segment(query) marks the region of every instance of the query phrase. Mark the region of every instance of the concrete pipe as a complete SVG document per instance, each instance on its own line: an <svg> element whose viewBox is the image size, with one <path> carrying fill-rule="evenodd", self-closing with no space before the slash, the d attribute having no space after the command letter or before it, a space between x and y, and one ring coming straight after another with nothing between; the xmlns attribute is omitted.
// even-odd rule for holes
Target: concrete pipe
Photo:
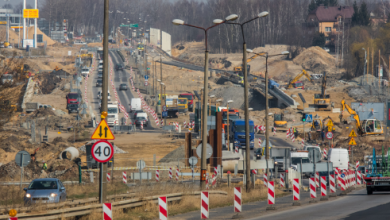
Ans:
<svg viewBox="0 0 390 220"><path fill-rule="evenodd" d="M59 157L60 159L64 159L73 160L79 157L79 153L78 149L77 149L74 147L69 147L67 148L63 151L60 153Z"/></svg>

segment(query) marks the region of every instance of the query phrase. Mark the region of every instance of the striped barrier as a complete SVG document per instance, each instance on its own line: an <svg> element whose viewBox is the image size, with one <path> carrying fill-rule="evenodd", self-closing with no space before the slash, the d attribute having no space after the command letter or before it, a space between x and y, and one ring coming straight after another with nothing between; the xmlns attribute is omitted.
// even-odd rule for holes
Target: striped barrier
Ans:
<svg viewBox="0 0 390 220"><path fill-rule="evenodd" d="M168 218L167 200L167 197L159 197L158 201L159 207L159 219L162 220L167 220Z"/></svg>
<svg viewBox="0 0 390 220"><path fill-rule="evenodd" d="M107 181L109 182L111 180L111 176L110 173L107 173Z"/></svg>
<svg viewBox="0 0 390 220"><path fill-rule="evenodd" d="M311 198L315 199L316 197L316 187L315 178L311 178L309 179L310 191L310 198Z"/></svg>
<svg viewBox="0 0 390 220"><path fill-rule="evenodd" d="M176 169L176 181L179 181L179 169Z"/></svg>
<svg viewBox="0 0 390 220"><path fill-rule="evenodd" d="M234 202L234 212L242 212L242 208L241 191L241 187L234 187L234 197L235 195Z"/></svg>
<svg viewBox="0 0 390 220"><path fill-rule="evenodd" d="M169 171L169 179L172 179L172 168L170 166Z"/></svg>
<svg viewBox="0 0 390 220"><path fill-rule="evenodd" d="M203 191L201 193L201 219L208 219L209 217L209 192Z"/></svg>
<svg viewBox="0 0 390 220"><path fill-rule="evenodd" d="M268 187L268 182L267 175L265 172L263 176L263 181L265 186Z"/></svg>
<svg viewBox="0 0 390 220"><path fill-rule="evenodd" d="M293 179L293 200L295 201L299 201L300 199L300 193L299 184L299 180L300 179L297 178Z"/></svg>
<svg viewBox="0 0 390 220"><path fill-rule="evenodd" d="M112 214L112 204L110 203L103 203L103 220L111 220L113 219Z"/></svg>
<svg viewBox="0 0 390 220"><path fill-rule="evenodd" d="M319 185L319 173L317 172L316 171L315 176L316 188L317 188L321 187Z"/></svg>
<svg viewBox="0 0 390 220"><path fill-rule="evenodd" d="M127 174L124 170L124 172L122 172L123 179L123 183L126 184L127 184Z"/></svg>
<svg viewBox="0 0 390 220"><path fill-rule="evenodd" d="M333 174L332 173L329 177L329 181L330 193L335 193L336 191L335 178Z"/></svg>
<svg viewBox="0 0 390 220"><path fill-rule="evenodd" d="M274 205L275 203L275 196L274 181L269 181L268 184L268 205Z"/></svg>
<svg viewBox="0 0 390 220"><path fill-rule="evenodd" d="M155 176L156 180L156 182L159 182L159 170L156 170Z"/></svg>
<svg viewBox="0 0 390 220"><path fill-rule="evenodd" d="M327 186L326 176L321 176L321 196L327 196L327 188L326 184Z"/></svg>
<svg viewBox="0 0 390 220"><path fill-rule="evenodd" d="M284 174L282 173L280 173L280 187L284 188L285 186Z"/></svg>

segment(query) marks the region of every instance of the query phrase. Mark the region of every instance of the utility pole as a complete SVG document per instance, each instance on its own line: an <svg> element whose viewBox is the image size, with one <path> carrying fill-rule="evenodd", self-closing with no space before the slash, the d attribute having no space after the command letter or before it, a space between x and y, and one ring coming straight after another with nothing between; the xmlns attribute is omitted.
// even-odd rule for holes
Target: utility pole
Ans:
<svg viewBox="0 0 390 220"><path fill-rule="evenodd" d="M269 108L268 89L268 53L265 54L266 62L265 80L265 84L266 108L265 112L266 124L266 142L265 147L266 161L267 167L266 172L268 178L269 176L269 171L268 167L269 153L269 116L268 117L269 112Z"/></svg>
<svg viewBox="0 0 390 220"><path fill-rule="evenodd" d="M102 90L102 96L101 113L107 113L108 109L107 105L108 103L108 64L109 66L108 59L108 47L109 25L109 0L104 0L104 17L103 50L103 67ZM100 174L99 178L100 182L99 187L99 199L100 203L104 203L106 200L107 194L106 196L107 188L106 176L107 174L107 163L100 163ZM105 120L105 116L104 115L101 119L101 120Z"/></svg>
<svg viewBox="0 0 390 220"><path fill-rule="evenodd" d="M249 192L250 186L250 137L249 132L250 134L249 127L249 106L248 83L247 62L247 46L245 41L244 40L243 47L243 60L244 86L244 97L245 113L244 111L245 117L245 139L246 143L245 144L246 148L246 152L245 156L246 156L245 160L246 164L246 191ZM267 97L267 92L266 95Z"/></svg>

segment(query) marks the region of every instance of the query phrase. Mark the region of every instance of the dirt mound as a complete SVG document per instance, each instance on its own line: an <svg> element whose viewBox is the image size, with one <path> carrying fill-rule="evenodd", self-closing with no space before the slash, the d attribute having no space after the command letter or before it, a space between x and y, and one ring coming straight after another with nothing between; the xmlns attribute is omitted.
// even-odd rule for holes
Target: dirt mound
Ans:
<svg viewBox="0 0 390 220"><path fill-rule="evenodd" d="M88 43L87 46L90 47L103 47L102 42L97 42L93 43Z"/></svg>
<svg viewBox="0 0 390 220"><path fill-rule="evenodd" d="M313 47L311 47L305 50L292 61L297 65L301 65L305 70L309 70L315 73L323 73L324 71L328 73L333 73L335 72L336 64L335 58L331 55L321 48L317 46Z"/></svg>
<svg viewBox="0 0 390 220"><path fill-rule="evenodd" d="M52 141L52 144L56 144L60 142L67 142L61 137L57 137L53 139L55 140Z"/></svg>
<svg viewBox="0 0 390 220"><path fill-rule="evenodd" d="M43 94L50 94L57 86L61 81L61 80L60 76L55 73L60 71L54 71L50 73L43 73L38 76L39 80L39 85Z"/></svg>
<svg viewBox="0 0 390 220"><path fill-rule="evenodd" d="M31 116L36 117L42 117L51 115L55 115L55 114L52 109L48 108L42 108L35 110L31 115Z"/></svg>

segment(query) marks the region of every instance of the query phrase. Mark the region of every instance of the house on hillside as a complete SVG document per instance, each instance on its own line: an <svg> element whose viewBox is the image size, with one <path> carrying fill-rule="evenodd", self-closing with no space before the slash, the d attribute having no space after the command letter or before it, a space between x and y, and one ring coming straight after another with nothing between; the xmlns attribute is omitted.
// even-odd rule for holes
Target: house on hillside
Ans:
<svg viewBox="0 0 390 220"><path fill-rule="evenodd" d="M343 30L349 29L351 26L352 15L354 14L354 10L352 6L338 6L330 7L321 5L307 15L306 21L303 25L305 30L309 34L313 34L316 32L324 33L326 38L326 46L330 51L334 52L337 44L337 39L338 35L342 37Z"/></svg>

